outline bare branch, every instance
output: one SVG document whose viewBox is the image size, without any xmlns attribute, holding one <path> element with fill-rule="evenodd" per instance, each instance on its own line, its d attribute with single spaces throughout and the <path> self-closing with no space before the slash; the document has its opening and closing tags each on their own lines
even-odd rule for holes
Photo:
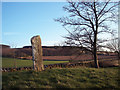
<svg viewBox="0 0 120 90">
<path fill-rule="evenodd" d="M 69 15 L 68 17 L 59 18 L 54 21 L 56 21 L 62 23 L 63 26 L 70 26 L 70 27 L 72 31 L 68 30 L 68 36 L 64 37 L 65 39 L 66 37 L 66 44 L 76 46 L 83 47 L 87 50 L 91 51 L 94 57 L 94 59 L 96 67 L 98 67 L 97 54 L 97 50 L 102 47 L 105 47 L 104 42 L 105 44 L 108 40 L 104 38 L 102 39 L 99 37 L 98 36 L 103 33 L 107 33 L 114 34 L 112 28 L 111 30 L 111 26 L 108 25 L 108 22 L 115 22 L 116 20 L 117 8 L 114 8 L 118 6 L 118 3 L 111 3 L 110 0 L 107 0 L 107 2 L 74 2 L 71 0 L 68 1 L 68 6 L 65 6 L 63 7 L 65 11 L 67 11 Z M 113 44 L 112 46 L 114 46 Z"/>
</svg>

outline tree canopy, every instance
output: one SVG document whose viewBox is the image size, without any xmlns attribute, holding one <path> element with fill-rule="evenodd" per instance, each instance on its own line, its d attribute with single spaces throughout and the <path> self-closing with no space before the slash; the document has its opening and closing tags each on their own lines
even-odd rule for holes
<svg viewBox="0 0 120 90">
<path fill-rule="evenodd" d="M 72 0 L 69 0 L 67 5 L 62 8 L 68 13 L 68 16 L 55 19 L 55 21 L 62 23 L 62 24 L 66 30 L 67 30 L 69 34 L 66 37 L 65 35 L 66 40 L 65 43 L 72 46 L 78 46 L 83 47 L 87 50 L 91 52 L 93 54 L 96 67 L 99 67 L 97 57 L 97 50 L 102 47 L 106 47 L 102 44 L 107 41 L 109 40 L 103 37 L 99 37 L 101 33 L 102 34 L 108 33 L 107 34 L 107 35 L 111 34 L 115 34 L 114 33 L 115 30 L 111 29 L 111 22 L 117 23 L 117 17 L 118 13 L 117 8 L 119 3 L 117 2 L 109 2 L 112 0 L 106 0 L 106 2 L 99 2 L 99 0 L 98 0 L 94 2 L 80 2 L 80 0 L 77 0 L 77 2 L 73 2 Z"/>
</svg>

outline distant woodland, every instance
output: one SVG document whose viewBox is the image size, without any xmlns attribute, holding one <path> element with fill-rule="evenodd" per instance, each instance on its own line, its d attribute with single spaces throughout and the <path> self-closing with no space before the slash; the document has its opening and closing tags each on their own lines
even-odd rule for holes
<svg viewBox="0 0 120 90">
<path fill-rule="evenodd" d="M 43 56 L 68 56 L 76 54 L 76 52 L 80 51 L 78 52 L 80 53 L 87 53 L 89 52 L 85 52 L 81 50 L 79 50 L 81 49 L 77 47 L 63 46 L 42 46 L 43 50 Z M 2 47 L 0 49 L 2 49 L 2 56 L 5 57 L 23 57 L 32 56 L 32 47 L 30 46 L 25 46 L 22 48 L 10 48 L 10 46 L 6 45 L 2 45 Z"/>
<path fill-rule="evenodd" d="M 91 54 L 87 51 L 83 51 L 83 49 L 79 47 L 69 46 L 42 46 L 43 50 L 43 56 L 70 56 L 84 54 Z M 28 57 L 32 56 L 32 47 L 30 46 L 25 46 L 22 48 L 10 48 L 10 46 L 6 45 L 0 45 L 0 49 L 2 49 L 2 52 L 0 52 L 0 55 L 2 55 L 2 57 L 16 57 L 14 58 L 23 57 Z M 99 52 L 99 54 L 104 55 L 108 55 L 111 53 L 105 52 Z M 110 54 L 115 54 L 113 53 L 112 53 Z"/>
</svg>

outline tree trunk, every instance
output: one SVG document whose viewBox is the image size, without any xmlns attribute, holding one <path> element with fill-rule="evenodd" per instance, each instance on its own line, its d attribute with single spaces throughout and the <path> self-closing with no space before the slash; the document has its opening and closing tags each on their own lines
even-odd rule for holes
<svg viewBox="0 0 120 90">
<path fill-rule="evenodd" d="M 93 54 L 94 55 L 94 63 L 95 63 L 95 68 L 99 68 L 98 57 L 97 57 L 97 29 L 96 30 L 95 34 L 94 34 L 94 45 L 93 44 L 94 48 L 93 49 L 94 49 L 94 53 Z M 96 27 L 97 28 L 97 27 Z"/>
<path fill-rule="evenodd" d="M 99 66 L 97 54 L 97 49 L 96 45 L 97 39 L 97 34 L 95 35 L 94 44 L 94 49 L 93 47 L 94 51 L 93 53 L 94 57 L 95 68 L 99 68 Z"/>
<path fill-rule="evenodd" d="M 94 51 L 94 58 L 95 68 L 99 68 L 98 58 L 97 55 L 97 51 Z"/>
<path fill-rule="evenodd" d="M 94 56 L 95 68 L 99 68 L 99 66 L 97 54 L 97 40 L 98 28 L 98 19 L 96 11 L 97 13 L 96 9 L 96 5 L 94 0 L 94 10 L 95 18 L 96 22 L 95 20 L 96 26 L 95 24 L 96 28 L 95 30 L 93 25 L 94 37 L 94 46 L 93 44 L 94 48 L 94 54 L 93 52 Z"/>
<path fill-rule="evenodd" d="M 120 51 L 118 51 L 118 58 L 120 61 Z"/>
</svg>

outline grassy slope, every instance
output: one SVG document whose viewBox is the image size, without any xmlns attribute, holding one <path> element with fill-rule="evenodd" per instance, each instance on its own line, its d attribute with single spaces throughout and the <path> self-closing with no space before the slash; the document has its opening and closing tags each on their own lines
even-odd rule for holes
<svg viewBox="0 0 120 90">
<path fill-rule="evenodd" d="M 118 86 L 118 81 L 120 81 L 120 79 L 118 79 L 118 69 L 120 68 L 102 68 L 98 69 L 92 68 L 71 68 L 67 69 L 50 69 L 45 71 L 39 72 L 32 71 L 28 71 L 10 72 L 5 72 L 1 75 L 3 75 L 3 80 L 2 85 L 3 83 L 3 88 L 117 88 L 119 87 L 120 89 L 120 86 Z"/>
<path fill-rule="evenodd" d="M 31 60 L 27 60 L 15 59 L 16 61 L 17 68 L 18 67 L 31 66 L 33 65 L 33 61 Z M 12 58 L 2 58 L 2 67 L 14 67 L 14 59 Z M 69 61 L 44 61 L 44 65 L 50 64 L 61 63 L 65 63 Z"/>
</svg>

